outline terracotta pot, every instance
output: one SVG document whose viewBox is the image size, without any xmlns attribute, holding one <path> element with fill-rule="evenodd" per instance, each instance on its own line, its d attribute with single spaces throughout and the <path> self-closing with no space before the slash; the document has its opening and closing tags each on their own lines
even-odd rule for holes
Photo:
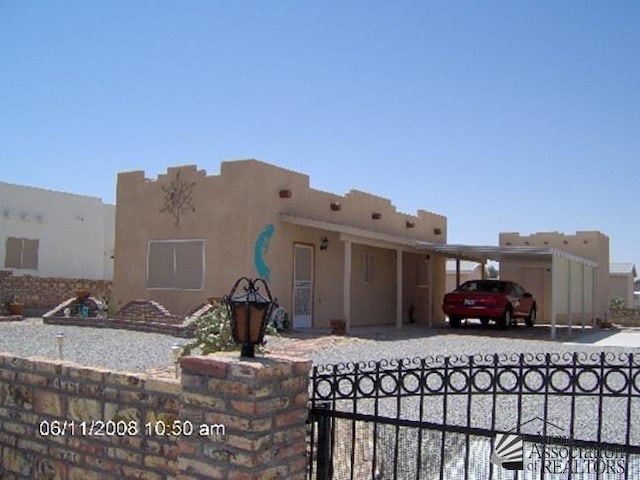
<svg viewBox="0 0 640 480">
<path fill-rule="evenodd" d="M 77 300 L 86 300 L 91 294 L 91 292 L 87 290 L 80 290 L 76 292 L 76 296 Z"/>
<path fill-rule="evenodd" d="M 346 333 L 346 321 L 341 319 L 334 319 L 330 321 L 331 329 L 331 333 L 334 335 L 345 335 Z"/>
<path fill-rule="evenodd" d="M 13 315 L 22 315 L 23 311 L 24 304 L 16 302 L 15 302 L 8 304 L 8 309 L 10 314 Z"/>
</svg>

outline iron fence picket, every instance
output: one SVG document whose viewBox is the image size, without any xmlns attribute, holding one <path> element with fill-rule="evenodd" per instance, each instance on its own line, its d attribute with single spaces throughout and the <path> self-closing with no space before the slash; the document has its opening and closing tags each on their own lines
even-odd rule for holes
<svg viewBox="0 0 640 480">
<path fill-rule="evenodd" d="M 640 447 L 631 443 L 640 439 L 640 432 L 632 431 L 631 416 L 640 399 L 640 366 L 633 354 L 554 354 L 533 355 L 518 354 L 464 357 L 433 357 L 313 367 L 311 396 L 311 418 L 318 423 L 321 417 L 330 417 L 330 441 L 314 439 L 313 434 L 321 430 L 311 428 L 311 457 L 315 449 L 317 462 L 328 461 L 329 465 L 315 468 L 319 478 L 336 478 L 331 470 L 336 452 L 344 453 L 342 444 L 337 449 L 336 428 L 342 418 L 350 422 L 348 442 L 350 470 L 347 478 L 360 480 L 356 473 L 357 464 L 366 463 L 362 468 L 372 480 L 385 478 L 422 480 L 438 470 L 440 478 L 445 478 L 450 468 L 461 468 L 463 478 L 473 478 L 474 468 L 489 472 L 490 478 L 498 467 L 490 461 L 476 459 L 478 450 L 490 442 L 498 431 L 514 432 L 521 440 L 541 445 L 542 462 L 546 461 L 547 445 L 558 445 L 568 448 L 571 466 L 575 448 L 591 449 L 599 455 L 605 452 L 623 452 L 627 467 L 623 477 L 629 478 L 632 461 L 640 463 Z M 626 401 L 618 413 L 626 423 L 625 430 L 603 432 L 603 409 L 606 404 L 621 405 Z M 581 406 L 597 402 L 596 434 L 583 426 L 578 430 L 576 422 L 579 398 Z M 550 400 L 563 398 L 560 425 L 549 424 Z M 498 423 L 501 406 L 512 408 L 516 404 L 515 428 L 507 429 L 504 420 Z M 356 456 L 355 450 L 363 435 L 372 445 L 370 458 Z M 570 433 L 571 444 L 566 437 L 549 435 L 548 424 Z M 528 425 L 533 420 L 542 422 L 542 434 L 532 434 Z M 542 410 L 541 415 L 523 423 L 525 408 L 529 414 Z M 440 412 L 433 410 L 433 398 L 441 397 Z M 331 409 L 318 409 L 319 402 L 330 400 Z M 439 460 L 427 448 L 432 444 L 440 453 Z M 330 453 L 331 459 L 320 453 L 321 442 Z M 391 446 L 386 443 L 389 426 L 393 430 Z M 460 464 L 451 454 L 457 448 L 461 454 Z M 383 406 L 389 407 L 392 400 L 394 413 L 384 412 Z M 344 411 L 343 400 L 349 400 L 350 411 Z M 310 464 L 308 477 L 313 478 L 314 467 Z M 478 420 L 477 415 L 488 409 L 489 413 Z M 520 478 L 518 471 L 513 471 L 509 478 Z M 406 458 L 413 459 L 413 466 L 406 466 Z M 456 406 L 465 412 L 454 415 Z M 601 473 L 596 467 L 595 476 L 600 479 Z M 351 388 L 340 388 L 340 381 Z M 567 478 L 574 478 L 570 467 Z M 439 446 L 435 440 L 434 433 L 439 437 Z M 546 477 L 544 468 L 539 478 Z M 359 408 L 362 401 L 367 408 Z M 361 430 L 357 422 L 365 425 Z"/>
</svg>

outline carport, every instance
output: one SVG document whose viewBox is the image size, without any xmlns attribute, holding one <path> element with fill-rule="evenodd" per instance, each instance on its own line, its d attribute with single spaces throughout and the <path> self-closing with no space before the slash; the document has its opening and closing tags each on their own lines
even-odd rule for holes
<svg viewBox="0 0 640 480">
<path fill-rule="evenodd" d="M 570 336 L 572 330 L 574 317 L 579 316 L 582 329 L 587 325 L 587 312 L 591 313 L 593 326 L 595 326 L 596 299 L 595 284 L 597 263 L 556 248 L 548 247 L 518 246 L 484 246 L 445 244 L 437 244 L 426 242 L 418 242 L 420 248 L 457 260 L 457 266 L 460 260 L 469 260 L 484 264 L 489 260 L 501 262 L 501 272 L 503 264 L 511 265 L 513 271 L 525 271 L 528 264 L 543 272 L 543 284 L 547 283 L 549 296 L 545 296 L 543 308 L 548 312 L 551 329 L 551 338 L 556 339 L 556 327 L 560 318 L 564 319 Z M 517 278 L 512 279 L 521 283 Z"/>
</svg>

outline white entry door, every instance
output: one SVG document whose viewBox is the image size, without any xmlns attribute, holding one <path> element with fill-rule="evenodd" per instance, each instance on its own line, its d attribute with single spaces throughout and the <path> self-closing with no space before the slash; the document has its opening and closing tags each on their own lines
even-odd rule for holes
<svg viewBox="0 0 640 480">
<path fill-rule="evenodd" d="M 294 244 L 294 273 L 293 296 L 293 328 L 307 328 L 312 326 L 313 285 L 313 247 L 308 245 Z"/>
</svg>

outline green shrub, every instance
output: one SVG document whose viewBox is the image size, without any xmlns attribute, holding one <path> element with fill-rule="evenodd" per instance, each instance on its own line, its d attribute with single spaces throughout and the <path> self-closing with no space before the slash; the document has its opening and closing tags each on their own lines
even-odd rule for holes
<svg viewBox="0 0 640 480">
<path fill-rule="evenodd" d="M 216 303 L 210 312 L 198 318 L 194 323 L 194 339 L 184 345 L 181 355 L 184 356 L 191 354 L 194 350 L 198 349 L 200 354 L 205 355 L 215 352 L 240 350 L 240 345 L 232 339 L 231 319 L 226 305 L 222 303 Z M 268 326 L 265 334 L 276 335 L 279 333 L 273 328 Z M 266 339 L 263 345 L 257 346 L 256 351 L 263 354 L 265 350 Z"/>
</svg>

